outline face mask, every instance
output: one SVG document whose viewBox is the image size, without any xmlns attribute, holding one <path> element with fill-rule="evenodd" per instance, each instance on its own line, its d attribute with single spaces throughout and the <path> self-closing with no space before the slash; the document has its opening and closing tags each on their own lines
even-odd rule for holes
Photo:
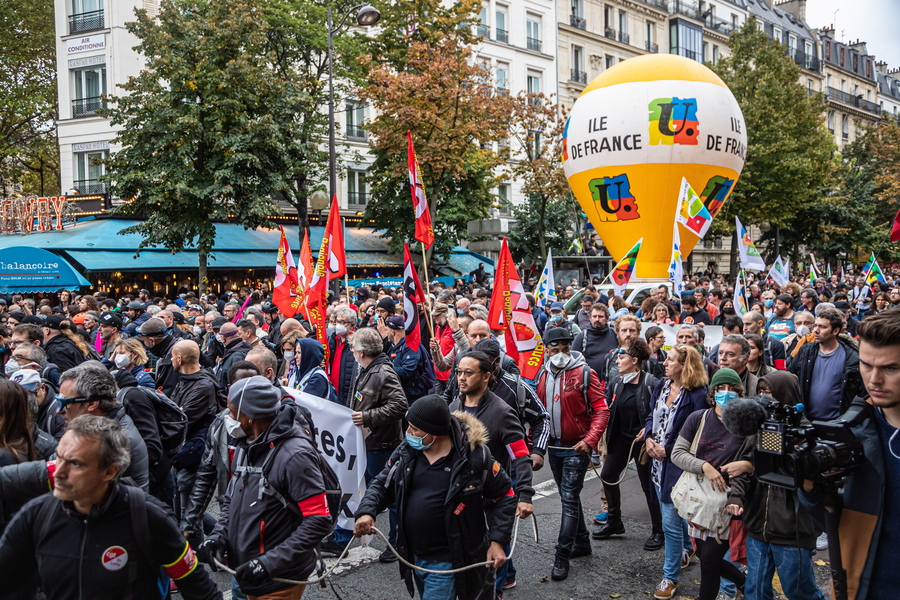
<svg viewBox="0 0 900 600">
<path fill-rule="evenodd" d="M 346 326 L 341 324 L 337 324 L 334 328 L 334 333 L 339 336 L 341 336 L 345 335 L 348 331 L 347 327 Z"/>
<path fill-rule="evenodd" d="M 115 365 L 118 369 L 123 370 L 127 368 L 131 363 L 130 358 L 125 354 L 116 354 L 114 361 Z"/>
<path fill-rule="evenodd" d="M 10 376 L 22 369 L 22 366 L 16 361 L 12 359 L 7 361 L 5 367 L 5 371 L 8 376 Z"/>
<path fill-rule="evenodd" d="M 774 303 L 774 301 L 769 299 L 764 301 L 764 305 L 767 307 L 772 307 Z"/>
<path fill-rule="evenodd" d="M 457 315 L 460 316 L 464 315 L 466 313 L 463 310 L 459 309 L 457 309 Z"/>
<path fill-rule="evenodd" d="M 194 336 L 198 336 L 202 335 L 203 331 L 204 330 L 200 327 L 195 325 L 192 329 Z"/>
<path fill-rule="evenodd" d="M 549 361 L 552 366 L 557 369 L 560 370 L 564 369 L 568 364 L 572 356 L 563 352 L 560 352 L 550 357 Z"/>
<path fill-rule="evenodd" d="M 224 344 L 224 338 L 220 335 L 222 334 L 216 334 L 215 337 L 216 340 L 220 343 Z"/>
<path fill-rule="evenodd" d="M 801 337 L 808 335 L 810 333 L 810 329 L 806 326 L 804 325 L 800 325 L 796 327 L 796 334 Z"/>
<path fill-rule="evenodd" d="M 558 323 L 562 322 L 563 318 L 562 314 L 556 314 L 551 316 L 550 321 L 552 323 Z"/>
<path fill-rule="evenodd" d="M 294 351 L 288 351 L 284 352 L 284 358 L 286 362 L 291 363 L 294 361 L 296 354 Z"/>
<path fill-rule="evenodd" d="M 715 402 L 720 408 L 724 408 L 725 406 L 730 400 L 738 397 L 737 393 L 733 391 L 717 391 L 715 394 Z"/>
<path fill-rule="evenodd" d="M 622 375 L 623 379 L 623 382 L 627 384 L 636 379 L 640 374 L 640 372 L 633 372 L 635 373 L 631 373 Z"/>
<path fill-rule="evenodd" d="M 329 325 L 328 327 L 327 325 L 327 335 L 331 336 L 335 334 L 336 330 L 334 326 Z"/>
<path fill-rule="evenodd" d="M 723 314 L 735 314 L 735 312 L 734 308 L 727 308 L 727 307 L 722 310 Z"/>
<path fill-rule="evenodd" d="M 236 440 L 246 437 L 246 434 L 241 427 L 240 422 L 229 415 L 224 415 L 225 428 L 229 435 Z"/>
<path fill-rule="evenodd" d="M 410 447 L 416 450 L 424 450 L 430 447 L 433 443 L 433 441 L 427 445 L 423 443 L 424 437 L 420 438 L 413 435 L 407 432 L 405 437 L 407 442 Z"/>
</svg>

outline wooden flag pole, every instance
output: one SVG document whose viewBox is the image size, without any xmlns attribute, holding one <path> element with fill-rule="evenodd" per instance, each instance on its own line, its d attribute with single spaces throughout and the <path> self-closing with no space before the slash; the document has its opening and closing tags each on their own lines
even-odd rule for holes
<svg viewBox="0 0 900 600">
<path fill-rule="evenodd" d="M 426 250 L 424 242 L 421 242 L 421 246 L 423 258 L 423 272 L 426 289 L 426 302 L 425 300 L 426 318 L 427 324 L 432 338 L 435 338 L 432 313 L 429 302 L 430 292 L 430 286 L 427 268 Z"/>
</svg>

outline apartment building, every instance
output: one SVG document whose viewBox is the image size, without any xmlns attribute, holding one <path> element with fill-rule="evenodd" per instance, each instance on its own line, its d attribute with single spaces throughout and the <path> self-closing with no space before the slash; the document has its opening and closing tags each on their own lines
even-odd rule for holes
<svg viewBox="0 0 900 600">
<path fill-rule="evenodd" d="M 884 61 L 876 62 L 876 74 L 878 82 L 878 104 L 883 114 L 886 113 L 894 118 L 900 125 L 900 68 L 895 68 L 889 71 L 888 64 Z"/>
<path fill-rule="evenodd" d="M 757 20 L 770 39 L 776 40 L 786 47 L 788 56 L 801 68 L 801 73 L 799 83 L 805 87 L 809 93 L 822 92 L 825 78 L 823 71 L 817 32 L 805 22 L 805 0 L 793 0 L 772 5 L 772 0 L 746 0 L 750 12 Z"/>
<path fill-rule="evenodd" d="M 870 55 L 867 51 L 865 42 L 857 41 L 850 43 L 844 43 L 835 39 L 834 30 L 829 28 L 822 28 L 818 32 L 822 49 L 822 63 L 825 80 L 823 89 L 827 103 L 827 127 L 834 134 L 835 143 L 841 148 L 855 141 L 863 125 L 875 123 L 881 116 L 881 108 L 877 101 L 878 90 L 874 56 Z"/>
</svg>

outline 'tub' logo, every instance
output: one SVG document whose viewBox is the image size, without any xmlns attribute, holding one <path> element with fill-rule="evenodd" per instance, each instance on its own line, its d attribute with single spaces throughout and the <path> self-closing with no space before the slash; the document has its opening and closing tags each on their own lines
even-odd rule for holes
<svg viewBox="0 0 900 600">
<path fill-rule="evenodd" d="M 712 218 L 715 218 L 725 201 L 734 184 L 734 180 L 721 176 L 716 175 L 709 179 L 707 185 L 701 193 L 700 197 L 703 201 Z"/>
<path fill-rule="evenodd" d="M 601 222 L 632 220 L 640 218 L 637 208 L 636 201 L 630 189 L 629 179 L 625 173 L 614 177 L 604 177 L 591 180 L 588 186 L 594 200 L 598 206 L 598 215 Z"/>
<path fill-rule="evenodd" d="M 699 123 L 697 116 L 697 102 L 695 98 L 659 98 L 650 102 L 648 107 L 650 112 L 649 117 L 650 124 L 649 129 L 650 145 L 670 145 L 674 144 L 687 145 L 698 145 Z"/>
</svg>

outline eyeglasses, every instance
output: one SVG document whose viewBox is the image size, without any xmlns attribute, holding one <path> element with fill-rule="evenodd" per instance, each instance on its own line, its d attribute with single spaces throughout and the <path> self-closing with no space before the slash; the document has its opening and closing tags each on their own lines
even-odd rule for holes
<svg viewBox="0 0 900 600">
<path fill-rule="evenodd" d="M 555 348 L 555 347 L 562 346 L 569 346 L 571 342 L 567 341 L 553 341 L 548 343 L 548 345 Z"/>
<path fill-rule="evenodd" d="M 620 348 L 616 350 L 615 354 L 620 355 L 627 355 L 631 356 L 629 352 L 623 349 Z"/>
<path fill-rule="evenodd" d="M 67 398 L 57 397 L 56 400 L 58 404 L 58 412 L 64 412 L 68 406 L 74 403 L 82 403 L 90 401 L 87 397 L 79 397 Z"/>
<path fill-rule="evenodd" d="M 483 373 L 483 371 L 465 370 L 457 370 L 457 377 L 462 378 L 468 378 L 474 376 L 472 375 Z"/>
</svg>

